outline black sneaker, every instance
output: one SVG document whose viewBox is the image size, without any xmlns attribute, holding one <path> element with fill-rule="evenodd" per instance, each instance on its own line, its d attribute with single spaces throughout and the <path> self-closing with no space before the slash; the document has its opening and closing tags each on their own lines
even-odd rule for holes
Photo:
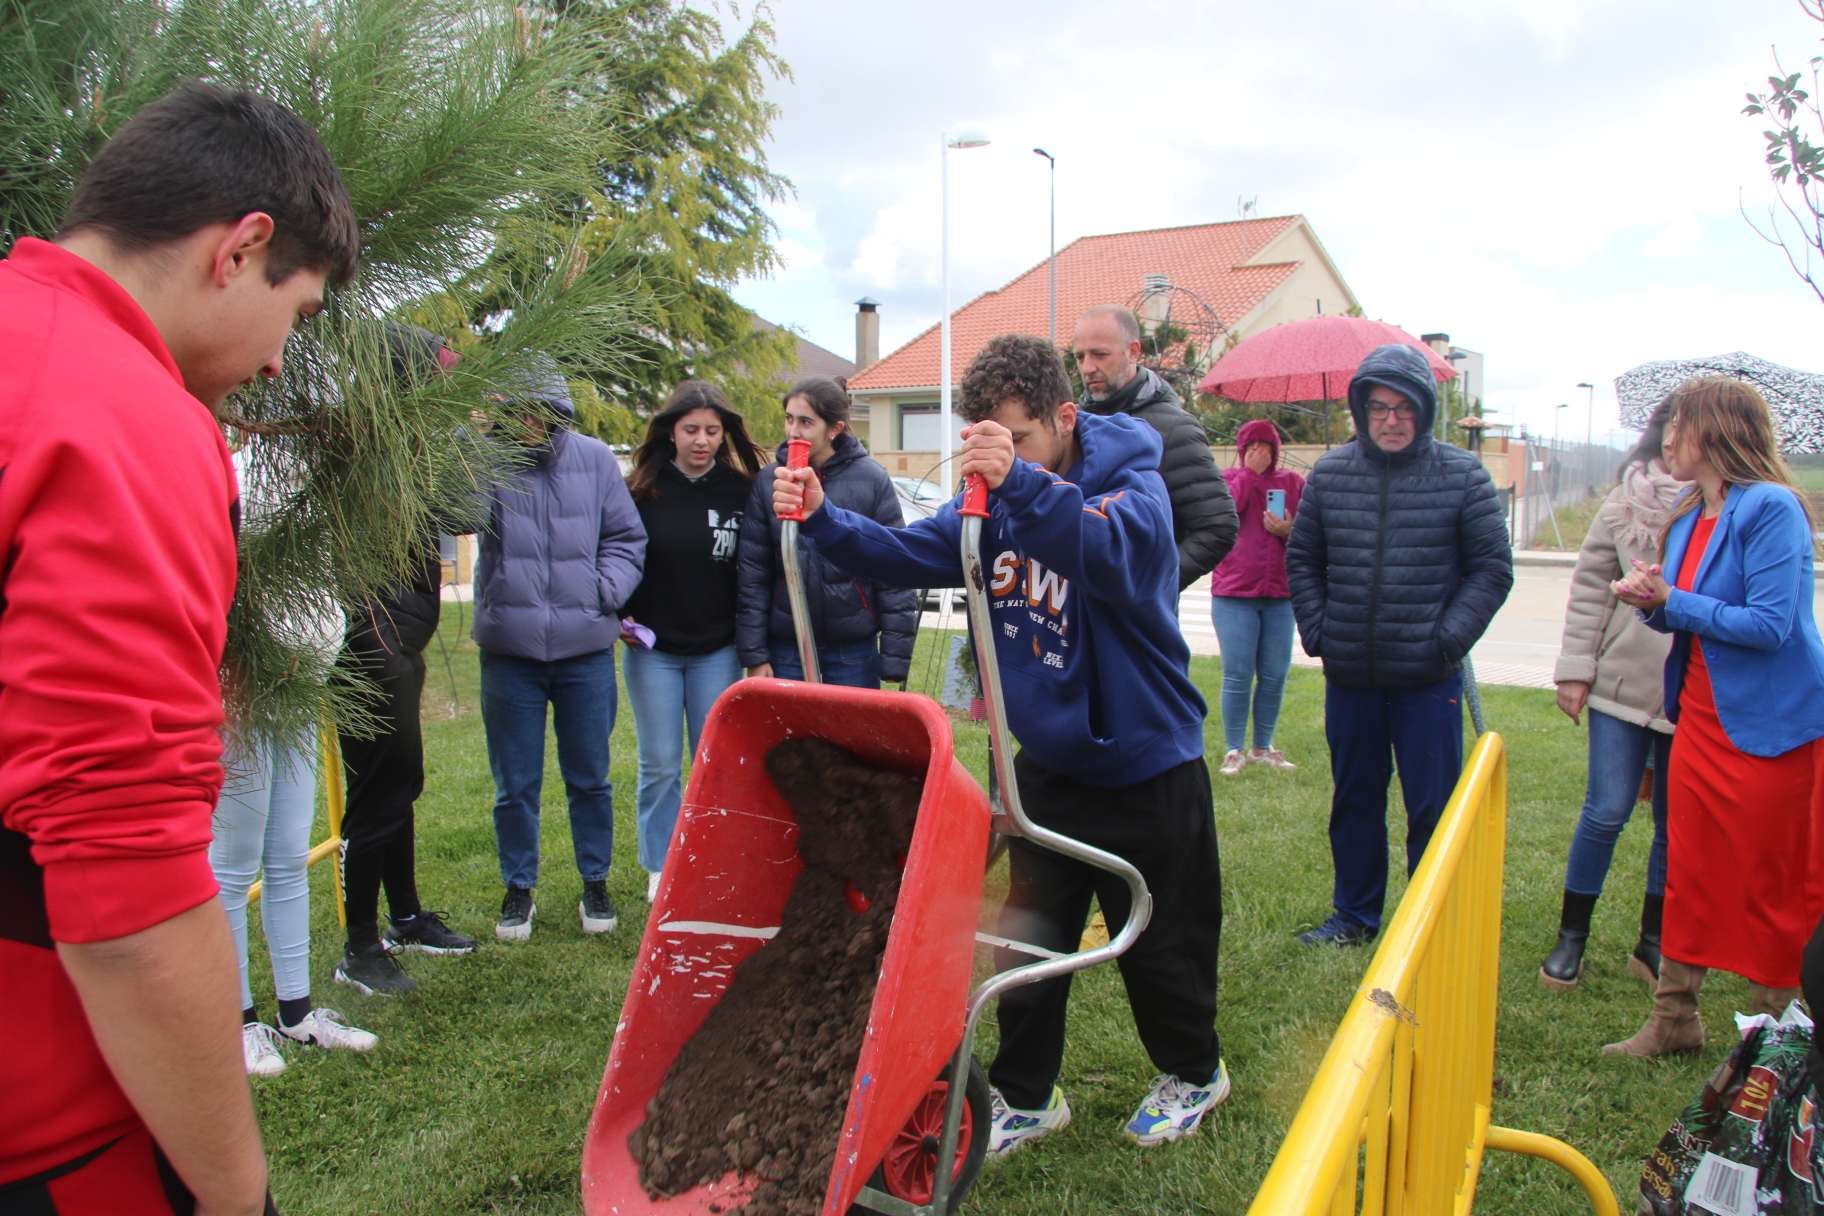
<svg viewBox="0 0 1824 1216">
<path fill-rule="evenodd" d="M 333 980 L 349 985 L 366 996 L 398 996 L 416 990 L 417 985 L 400 967 L 383 945 L 375 944 L 357 949 L 348 948 L 333 972 Z"/>
<path fill-rule="evenodd" d="M 500 916 L 496 928 L 496 938 L 502 941 L 524 941 L 529 939 L 536 910 L 532 890 L 528 888 L 508 886 L 502 902 Z"/>
<path fill-rule="evenodd" d="M 618 923 L 617 912 L 607 891 L 605 881 L 584 882 L 583 898 L 579 905 L 579 910 L 583 931 L 590 934 L 613 932 Z"/>
<path fill-rule="evenodd" d="M 1334 915 L 1317 927 L 1297 935 L 1297 940 L 1306 946 L 1326 945 L 1345 947 L 1368 944 L 1377 936 L 1378 929 L 1360 925 L 1346 919 L 1339 914 Z"/>
<path fill-rule="evenodd" d="M 476 949 L 477 943 L 473 938 L 457 933 L 448 927 L 441 912 L 421 910 L 416 916 L 405 918 L 389 918 L 389 924 L 383 935 L 388 948 L 444 956 L 468 955 Z"/>
</svg>

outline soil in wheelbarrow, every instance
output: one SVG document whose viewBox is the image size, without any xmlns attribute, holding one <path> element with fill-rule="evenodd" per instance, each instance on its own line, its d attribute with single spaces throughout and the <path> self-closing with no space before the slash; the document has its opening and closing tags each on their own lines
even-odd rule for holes
<svg viewBox="0 0 1824 1216">
<path fill-rule="evenodd" d="M 646 1191 L 655 1198 L 682 1193 L 736 1171 L 760 1181 L 742 1212 L 754 1216 L 814 1216 L 821 1208 L 897 896 L 900 870 L 909 845 L 922 786 L 919 776 L 870 767 L 845 750 L 820 740 L 788 740 L 769 751 L 766 769 L 798 818 L 797 848 L 804 865 L 784 909 L 777 937 L 738 966 L 723 997 L 676 1058 L 628 1144 Z"/>
</svg>

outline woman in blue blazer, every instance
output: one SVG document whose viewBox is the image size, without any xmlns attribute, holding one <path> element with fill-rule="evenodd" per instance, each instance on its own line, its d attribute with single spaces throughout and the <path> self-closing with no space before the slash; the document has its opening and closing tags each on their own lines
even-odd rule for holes
<svg viewBox="0 0 1824 1216">
<path fill-rule="evenodd" d="M 1705 1041 L 1696 1003 L 1706 969 L 1718 967 L 1747 977 L 1753 1011 L 1778 1014 L 1796 994 L 1804 945 L 1824 910 L 1824 743 L 1824 649 L 1813 616 L 1813 521 L 1778 457 L 1768 407 L 1754 388 L 1724 377 L 1703 377 L 1683 384 L 1673 395 L 1663 448 L 1670 472 L 1696 484 L 1675 507 L 1662 541 L 1663 567 L 1634 562 L 1635 571 L 1613 585 L 1618 598 L 1646 613 L 1646 623 L 1675 637 L 1666 668 L 1666 712 L 1677 725 L 1668 774 L 1668 869 L 1660 972 L 1652 1014 L 1636 1036 L 1604 1048 L 1606 1053 L 1651 1056 L 1700 1049 Z"/>
</svg>

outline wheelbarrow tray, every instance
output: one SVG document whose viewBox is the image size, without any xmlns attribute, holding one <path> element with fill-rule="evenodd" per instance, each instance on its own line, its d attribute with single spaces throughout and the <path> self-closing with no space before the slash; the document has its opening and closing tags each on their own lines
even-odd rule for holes
<svg viewBox="0 0 1824 1216">
<path fill-rule="evenodd" d="M 922 696 L 768 679 L 737 682 L 719 698 L 706 721 L 656 902 L 649 915 L 584 1145 L 582 1200 L 589 1216 L 737 1211 L 758 1181 L 735 1173 L 677 1196 L 654 1201 L 642 1188 L 627 1144 L 674 1059 L 726 990 L 736 966 L 772 938 L 799 870 L 794 814 L 766 772 L 765 755 L 788 738 L 818 737 L 879 766 L 924 774 L 923 793 L 822 1210 L 828 1216 L 845 1213 L 960 1042 L 970 982 L 990 815 L 985 794 L 954 756 L 950 722 L 936 703 Z"/>
</svg>

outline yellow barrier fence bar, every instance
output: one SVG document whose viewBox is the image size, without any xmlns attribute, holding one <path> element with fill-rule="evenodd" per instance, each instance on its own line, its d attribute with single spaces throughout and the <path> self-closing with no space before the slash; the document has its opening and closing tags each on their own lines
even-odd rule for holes
<svg viewBox="0 0 1824 1216">
<path fill-rule="evenodd" d="M 1506 818 L 1506 757 L 1500 736 L 1486 733 L 1477 743 L 1424 855 L 1254 1201 L 1249 1216 L 1305 1216 L 1354 1211 L 1359 1173 L 1362 1216 L 1427 1216 L 1470 1213 L 1485 1147 L 1539 1157 L 1563 1167 L 1580 1183 L 1597 1216 L 1620 1216 L 1615 1198 L 1601 1172 L 1575 1148 L 1549 1137 L 1490 1125 Z"/>
<path fill-rule="evenodd" d="M 338 853 L 342 843 L 341 832 L 344 809 L 343 775 L 337 735 L 331 727 L 325 726 L 320 733 L 320 772 L 325 791 L 328 837 L 311 848 L 307 856 L 307 866 L 313 866 L 326 858 Z M 339 925 L 346 927 L 346 910 L 342 869 L 339 861 L 331 869 Z M 248 902 L 250 906 L 260 898 L 262 883 L 256 880 L 248 890 Z"/>
</svg>

